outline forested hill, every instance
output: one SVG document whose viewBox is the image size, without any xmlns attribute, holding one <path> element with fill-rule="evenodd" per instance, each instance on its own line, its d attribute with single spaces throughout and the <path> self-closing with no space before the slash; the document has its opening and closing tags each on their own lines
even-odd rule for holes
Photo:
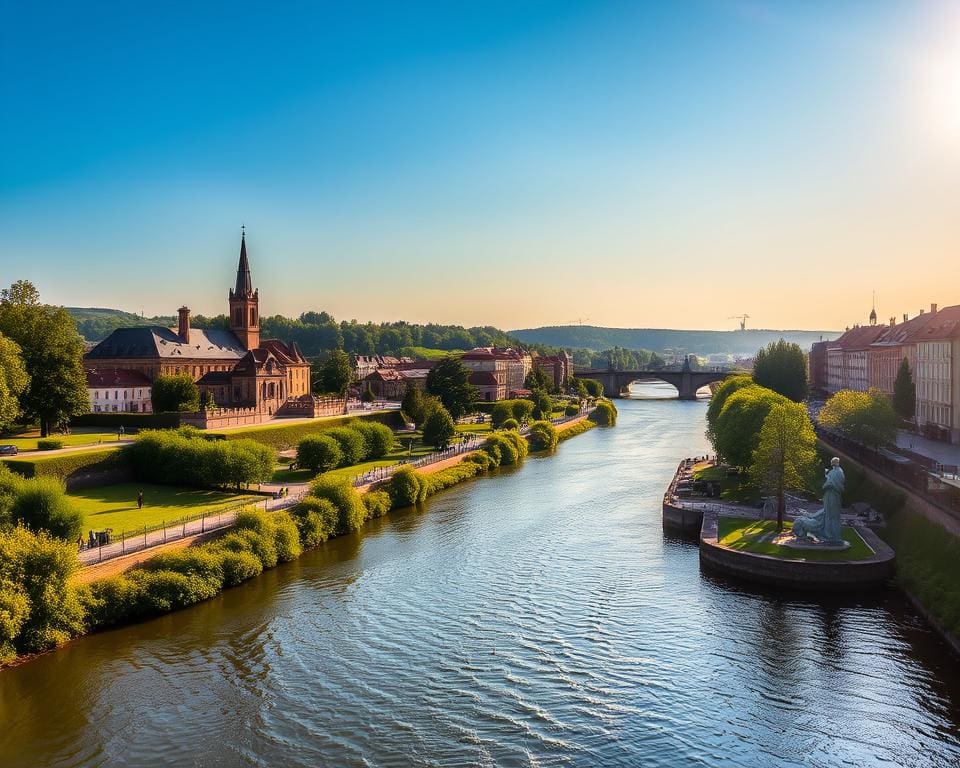
<svg viewBox="0 0 960 768">
<path fill-rule="evenodd" d="M 751 355 L 770 342 L 781 338 L 799 345 L 805 350 L 821 338 L 828 340 L 838 337 L 840 332 L 828 331 L 776 330 L 716 331 L 703 330 L 635 329 L 608 328 L 585 325 L 557 326 L 507 331 L 508 335 L 528 344 L 541 344 L 549 346 L 595 350 L 605 350 L 617 347 L 633 350 L 653 350 L 659 352 L 670 350 L 684 351 L 689 354 L 706 355 L 716 353 Z"/>
</svg>

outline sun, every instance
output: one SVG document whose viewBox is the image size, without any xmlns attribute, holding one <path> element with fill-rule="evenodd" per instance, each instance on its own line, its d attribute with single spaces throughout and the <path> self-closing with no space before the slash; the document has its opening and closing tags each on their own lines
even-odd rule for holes
<svg viewBox="0 0 960 768">
<path fill-rule="evenodd" d="M 941 28 L 930 46 L 921 54 L 919 72 L 920 95 L 923 101 L 923 111 L 933 138 L 938 142 L 951 146 L 960 152 L 960 14 L 956 14 Z"/>
</svg>

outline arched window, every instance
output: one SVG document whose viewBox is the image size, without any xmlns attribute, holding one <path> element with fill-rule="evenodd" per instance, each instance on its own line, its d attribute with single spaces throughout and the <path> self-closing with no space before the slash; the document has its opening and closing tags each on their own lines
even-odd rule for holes
<svg viewBox="0 0 960 768">
<path fill-rule="evenodd" d="M 273 382 L 268 383 L 268 397 L 272 400 L 275 396 L 275 386 Z"/>
<path fill-rule="evenodd" d="M 242 322 L 243 318 L 242 309 L 241 307 L 237 307 L 234 312 L 234 326 L 242 326 Z"/>
<path fill-rule="evenodd" d="M 257 323 L 256 316 L 256 308 L 252 307 L 250 309 L 250 325 L 254 327 Z"/>
</svg>

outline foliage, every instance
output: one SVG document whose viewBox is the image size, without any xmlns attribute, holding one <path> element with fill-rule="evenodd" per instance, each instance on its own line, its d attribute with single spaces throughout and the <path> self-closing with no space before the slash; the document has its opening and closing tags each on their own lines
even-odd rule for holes
<svg viewBox="0 0 960 768">
<path fill-rule="evenodd" d="M 17 343 L 0 333 L 0 432 L 6 431 L 13 425 L 20 413 L 20 398 L 30 382 L 24 362 L 21 349 Z"/>
<path fill-rule="evenodd" d="M 420 475 L 408 466 L 403 466 L 394 473 L 386 485 L 387 491 L 391 499 L 393 508 L 401 508 L 411 506 L 422 500 L 422 486 L 420 480 Z"/>
<path fill-rule="evenodd" d="M 842 433 L 851 439 L 871 447 L 876 448 L 894 443 L 899 422 L 899 418 L 889 400 L 883 393 L 873 387 L 866 392 L 857 392 L 850 390 L 841 390 L 829 398 L 819 414 L 818 421 L 822 426 Z"/>
<path fill-rule="evenodd" d="M 550 418 L 553 408 L 553 401 L 549 393 L 544 389 L 532 391 L 531 398 L 533 403 L 532 416 L 535 419 L 541 419 Z"/>
<path fill-rule="evenodd" d="M 553 382 L 542 369 L 538 367 L 534 367 L 527 375 L 524 382 L 524 388 L 531 390 L 541 390 L 548 391 L 553 388 Z"/>
<path fill-rule="evenodd" d="M 334 468 L 340 466 L 343 460 L 343 454 L 338 441 L 328 435 L 320 434 L 303 436 L 297 448 L 296 460 L 299 467 L 307 468 L 314 473 L 324 472 Z"/>
<path fill-rule="evenodd" d="M 411 384 L 407 389 L 401 402 L 401 410 L 420 427 L 427 417 L 425 395 L 421 387 L 415 384 Z"/>
<path fill-rule="evenodd" d="M 55 478 L 41 477 L 21 481 L 15 492 L 9 514 L 12 522 L 23 525 L 35 532 L 45 531 L 54 537 L 74 543 L 82 533 L 83 523 L 83 514 L 73 507 L 66 494 L 63 482 Z"/>
<path fill-rule="evenodd" d="M 320 368 L 317 375 L 314 389 L 319 392 L 335 394 L 342 397 L 346 392 L 353 377 L 353 370 L 349 356 L 341 349 L 333 349 L 326 360 Z"/>
<path fill-rule="evenodd" d="M 911 421 L 915 418 L 916 410 L 916 389 L 908 359 L 904 357 L 901 361 L 894 384 L 892 403 L 895 412 L 904 420 Z"/>
<path fill-rule="evenodd" d="M 308 549 L 318 546 L 334 535 L 338 525 L 339 513 L 337 509 L 329 499 L 323 499 L 308 495 L 297 505 L 292 510 L 295 522 L 299 530 L 302 546 Z"/>
<path fill-rule="evenodd" d="M 388 513 L 392 507 L 392 499 L 390 495 L 387 491 L 378 490 L 376 491 L 369 491 L 362 496 L 362 500 L 366 511 L 366 519 L 372 519 L 378 518 Z"/>
<path fill-rule="evenodd" d="M 591 413 L 589 418 L 597 424 L 601 426 L 615 426 L 617 418 L 617 411 L 613 403 L 608 400 L 601 400 L 596 403 L 595 410 Z"/>
<path fill-rule="evenodd" d="M 364 440 L 365 450 L 364 455 L 367 460 L 379 459 L 387 455 L 394 448 L 394 431 L 382 423 L 366 420 L 356 420 L 349 422 L 348 426 L 361 434 Z"/>
<path fill-rule="evenodd" d="M 750 375 L 740 375 L 727 378 L 716 386 L 709 403 L 706 416 L 707 428 L 706 435 L 714 444 L 715 424 L 728 398 L 737 391 L 756 385 Z"/>
<path fill-rule="evenodd" d="M 520 426 L 516 419 L 508 418 L 501 424 L 501 429 L 506 430 L 518 430 Z"/>
<path fill-rule="evenodd" d="M 34 533 L 21 526 L 0 533 L 0 657 L 10 658 L 14 653 L 37 652 L 60 645 L 83 630 L 83 606 L 71 578 L 79 567 L 75 543 L 62 542 L 44 532 Z"/>
<path fill-rule="evenodd" d="M 421 481 L 424 495 L 428 497 L 445 489 L 478 475 L 484 470 L 479 464 L 471 462 L 460 462 L 460 463 L 442 470 L 421 476 Z"/>
<path fill-rule="evenodd" d="M 531 449 L 537 451 L 551 451 L 555 449 L 559 440 L 557 428 L 547 420 L 534 421 L 530 426 L 528 435 L 528 439 Z"/>
<path fill-rule="evenodd" d="M 349 466 L 362 462 L 366 455 L 366 446 L 363 436 L 357 431 L 349 426 L 328 429 L 324 435 L 338 442 L 342 456 L 339 466 Z"/>
<path fill-rule="evenodd" d="M 577 416 L 580 412 L 580 407 L 574 403 L 570 403 L 564 407 L 564 415 L 569 417 L 570 416 Z"/>
<path fill-rule="evenodd" d="M 804 407 L 800 404 L 790 402 L 774 403 L 769 410 L 759 434 L 757 445 L 753 453 L 750 474 L 755 484 L 763 490 L 776 494 L 778 505 L 778 530 L 783 530 L 783 520 L 785 509 L 785 491 L 809 487 L 817 465 L 816 438 L 812 425 Z"/>
<path fill-rule="evenodd" d="M 88 409 L 86 378 L 83 366 L 83 344 L 70 315 L 62 308 L 56 308 L 41 304 L 39 294 L 31 282 L 20 280 L 0 292 L 0 333 L 20 347 L 25 370 L 30 380 L 20 396 L 20 409 L 26 417 L 39 420 L 43 437 L 47 436 L 52 426 L 66 421 L 70 416 L 82 413 Z"/>
<path fill-rule="evenodd" d="M 158 413 L 173 412 L 195 412 L 199 410 L 200 404 L 200 395 L 199 390 L 193 379 L 188 373 L 159 375 L 153 381 L 151 395 L 153 410 Z"/>
<path fill-rule="evenodd" d="M 441 407 L 434 411 L 427 419 L 423 427 L 423 441 L 439 450 L 447 448 L 456 433 L 456 427 L 451 414 Z"/>
<path fill-rule="evenodd" d="M 358 530 L 366 518 L 366 510 L 359 494 L 349 481 L 325 478 L 321 476 L 311 484 L 310 495 L 318 499 L 325 499 L 331 503 L 337 512 L 337 522 L 332 535 L 341 535 Z"/>
<path fill-rule="evenodd" d="M 249 439 L 278 450 L 284 450 L 296 447 L 300 439 L 307 434 L 323 433 L 330 429 L 345 426 L 360 420 L 401 426 L 399 412 L 393 411 L 368 414 L 357 417 L 331 417 L 290 424 L 265 425 L 234 429 L 221 433 L 210 432 L 206 433 L 210 437 L 230 441 L 242 439 Z"/>
<path fill-rule="evenodd" d="M 60 449 L 64 447 L 64 441 L 59 438 L 41 438 L 37 440 L 37 449 L 41 451 L 56 450 Z"/>
<path fill-rule="evenodd" d="M 522 424 L 530 417 L 534 409 L 534 401 L 524 398 L 503 400 L 493 403 L 490 410 L 492 425 L 494 429 L 502 428 L 503 423 L 507 420 L 511 418 Z"/>
<path fill-rule="evenodd" d="M 487 440 L 482 450 L 487 453 L 495 467 L 515 465 L 525 457 L 529 449 L 527 440 L 517 432 L 508 431 L 493 433 Z"/>
<path fill-rule="evenodd" d="M 469 383 L 470 372 L 457 357 L 449 355 L 437 363 L 428 373 L 426 381 L 426 392 L 438 397 L 449 414 L 454 419 L 458 419 L 470 412 L 473 403 L 478 397 L 477 389 Z"/>
<path fill-rule="evenodd" d="M 562 441 L 580 435 L 596 426 L 595 422 L 588 419 L 578 421 L 561 425 L 557 430 L 558 437 L 558 441 Z"/>
<path fill-rule="evenodd" d="M 534 408 L 534 402 L 526 398 L 518 398 L 504 402 L 509 402 L 511 407 L 513 418 L 517 420 L 520 424 L 524 424 L 532 415 Z"/>
<path fill-rule="evenodd" d="M 772 390 L 796 402 L 800 402 L 806 398 L 809 388 L 806 356 L 798 344 L 787 342 L 782 338 L 757 351 L 755 358 L 753 372 L 753 379 L 756 384 Z"/>
<path fill-rule="evenodd" d="M 105 448 L 78 451 L 49 456 L 21 457 L 2 461 L 11 469 L 25 477 L 54 477 L 65 481 L 69 478 L 82 474 L 100 474 L 104 473 L 121 474 L 128 470 L 128 449 Z"/>
<path fill-rule="evenodd" d="M 584 386 L 588 395 L 594 398 L 601 398 L 604 394 L 602 385 L 598 380 L 587 378 L 579 378 L 578 381 L 580 381 Z"/>
<path fill-rule="evenodd" d="M 771 390 L 754 384 L 738 390 L 729 395 L 715 423 L 712 436 L 714 448 L 731 466 L 745 469 L 751 465 L 753 453 L 757 446 L 761 429 L 772 405 L 787 402 L 785 397 Z"/>
<path fill-rule="evenodd" d="M 275 460 L 274 452 L 269 448 L 251 440 L 221 441 L 205 439 L 197 430 L 182 429 L 175 431 L 142 431 L 129 449 L 133 469 L 137 478 L 143 481 L 169 485 L 212 486 L 234 486 L 239 490 L 242 484 L 266 482 L 272 477 Z"/>
</svg>

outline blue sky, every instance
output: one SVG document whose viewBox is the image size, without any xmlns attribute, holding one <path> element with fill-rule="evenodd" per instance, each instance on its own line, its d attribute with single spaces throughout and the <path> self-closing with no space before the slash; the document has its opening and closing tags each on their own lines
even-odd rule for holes
<svg viewBox="0 0 960 768">
<path fill-rule="evenodd" d="M 882 316 L 958 302 L 942 281 L 960 249 L 955 219 L 960 209 L 960 133 L 954 133 L 951 83 L 927 97 L 927 54 L 945 50 L 938 72 L 960 68 L 958 19 L 948 5 L 903 3 L 774 3 L 710 1 L 682 3 L 373 3 L 8 5 L 1 35 L 0 279 L 32 278 L 49 302 L 170 313 L 184 302 L 200 313 L 221 312 L 235 262 L 241 221 L 247 225 L 253 272 L 267 314 L 325 309 L 343 318 L 482 323 L 513 327 L 563 323 L 578 317 L 614 326 L 730 327 L 729 315 L 747 311 L 761 327 L 835 328 L 863 320 L 874 288 Z M 903 271 L 921 256 L 928 269 Z"/>
</svg>

